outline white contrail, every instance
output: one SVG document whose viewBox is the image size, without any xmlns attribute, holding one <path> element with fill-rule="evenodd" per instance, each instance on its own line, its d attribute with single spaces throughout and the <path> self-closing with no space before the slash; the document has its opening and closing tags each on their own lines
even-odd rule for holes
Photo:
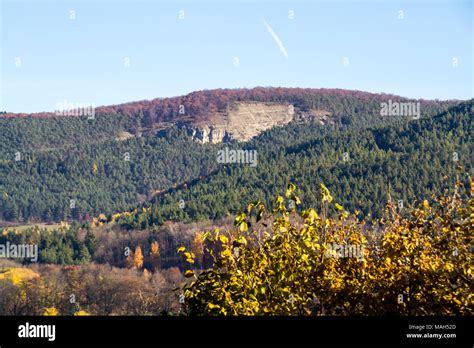
<svg viewBox="0 0 474 348">
<path fill-rule="evenodd" d="M 288 59 L 288 54 L 285 47 L 284 48 L 283 44 L 277 35 L 270 26 L 264 19 L 263 22 L 268 31 L 275 41 L 279 48 L 281 52 L 282 52 L 286 59 Z"/>
</svg>

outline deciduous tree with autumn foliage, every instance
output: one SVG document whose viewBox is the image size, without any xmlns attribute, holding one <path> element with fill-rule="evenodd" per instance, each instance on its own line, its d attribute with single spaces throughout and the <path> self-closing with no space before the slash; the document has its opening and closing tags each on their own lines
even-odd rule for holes
<svg viewBox="0 0 474 348">
<path fill-rule="evenodd" d="M 141 247 L 139 244 L 135 249 L 133 260 L 133 268 L 140 269 L 143 267 L 144 257 L 142 253 Z"/>
<path fill-rule="evenodd" d="M 239 214 L 235 220 L 236 229 L 224 232 L 217 230 L 203 234 L 214 263 L 212 267 L 201 272 L 191 269 L 184 273 L 191 280 L 179 290 L 185 297 L 183 307 L 189 315 L 380 315 L 384 314 L 407 315 L 466 315 L 473 312 L 471 246 L 474 220 L 474 184 L 469 178 L 469 188 L 456 181 L 454 193 L 437 198 L 430 202 L 424 201 L 416 207 L 402 211 L 389 201 L 384 217 L 377 222 L 359 220 L 356 214 L 349 214 L 340 204 L 336 203 L 326 187 L 321 185 L 321 206 L 319 212 L 312 208 L 301 210 L 297 208 L 301 204 L 294 185 L 289 185 L 285 196 L 293 203 L 288 206 L 282 196 L 277 197 L 273 211 L 268 214 L 265 206 L 258 201 L 249 204 L 247 211 Z M 194 254 L 178 248 L 188 263 L 194 264 Z M 337 217 L 330 218 L 326 212 L 332 204 L 338 212 Z"/>
</svg>

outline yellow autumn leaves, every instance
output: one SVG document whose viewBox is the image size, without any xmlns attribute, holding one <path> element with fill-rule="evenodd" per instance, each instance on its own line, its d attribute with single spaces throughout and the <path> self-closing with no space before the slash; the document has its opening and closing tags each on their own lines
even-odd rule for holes
<svg viewBox="0 0 474 348">
<path fill-rule="evenodd" d="M 151 208 L 147 208 L 143 207 L 141 209 L 135 208 L 134 210 L 130 211 L 126 211 L 122 213 L 116 213 L 111 215 L 109 219 L 106 215 L 102 213 L 92 219 L 90 224 L 91 228 L 95 228 L 99 226 L 102 226 L 106 224 L 112 224 L 118 222 L 120 219 L 125 218 L 125 219 L 133 217 L 134 215 L 139 213 L 142 214 L 147 215 L 151 212 Z"/>
<path fill-rule="evenodd" d="M 43 311 L 43 316 L 56 316 L 60 315 L 59 311 L 54 307 L 45 307 Z M 87 316 L 91 315 L 87 312 L 83 310 L 78 310 L 80 311 L 77 311 L 72 315 L 77 316 Z"/>
<path fill-rule="evenodd" d="M 310 207 L 297 214 L 293 206 L 288 209 L 282 196 L 277 197 L 272 214 L 267 214 L 264 206 L 259 201 L 249 204 L 246 213 L 237 214 L 234 224 L 236 229 L 224 232 L 217 230 L 204 233 L 202 237 L 206 252 L 212 260 L 213 266 L 199 273 L 195 268 L 184 274 L 192 279 L 179 290 L 185 297 L 183 308 L 188 314 L 243 315 L 376 315 L 384 314 L 439 315 L 468 314 L 473 312 L 471 248 L 474 217 L 473 186 L 470 180 L 470 188 L 465 192 L 456 189 L 454 194 L 438 198 L 431 204 L 424 199 L 417 208 L 402 214 L 390 202 L 381 221 L 359 221 L 356 215 L 351 215 L 338 203 L 333 203 L 333 198 L 326 186 L 320 185 L 321 213 Z M 296 186 L 289 184 L 285 195 L 298 206 L 301 202 L 295 193 Z M 193 265 L 194 255 L 182 247 L 178 250 L 185 260 Z M 337 216 L 329 217 L 331 203 Z"/>
<path fill-rule="evenodd" d="M 8 281 L 14 285 L 20 285 L 21 283 L 29 281 L 36 278 L 38 278 L 41 276 L 39 274 L 28 268 L 16 267 L 12 267 L 14 268 L 9 268 L 3 271 L 0 271 L 0 281 Z"/>
</svg>

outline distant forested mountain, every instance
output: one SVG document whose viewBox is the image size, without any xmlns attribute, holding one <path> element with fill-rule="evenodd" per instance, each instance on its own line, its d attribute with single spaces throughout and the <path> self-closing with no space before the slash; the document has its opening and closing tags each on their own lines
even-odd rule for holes
<svg viewBox="0 0 474 348">
<path fill-rule="evenodd" d="M 472 102 L 415 101 L 394 96 L 352 91 L 318 89 L 257 88 L 250 90 L 220 90 L 196 92 L 186 96 L 97 108 L 95 118 L 55 116 L 49 114 L 0 116 L 0 219 L 12 221 L 41 221 L 84 220 L 102 213 L 108 214 L 134 208 L 138 204 L 153 208 L 153 214 L 141 220 L 140 225 L 176 220 L 215 219 L 241 209 L 242 204 L 255 197 L 269 199 L 290 180 L 297 183 L 303 192 L 302 197 L 312 204 L 318 199 L 314 186 L 324 181 L 349 208 L 358 207 L 365 213 L 378 214 L 390 191 L 394 197 L 408 200 L 414 193 L 427 194 L 432 188 L 442 187 L 442 177 L 454 171 L 453 152 L 457 153 L 459 163 L 471 168 L 471 142 Z M 197 122 L 204 124 L 224 116 L 235 102 L 260 102 L 294 107 L 295 117 L 288 124 L 266 130 L 247 142 L 230 141 L 216 144 L 204 144 L 194 141 L 183 124 Z M 420 102 L 421 119 L 380 115 L 381 103 L 389 101 Z M 218 151 L 225 148 L 239 150 L 257 150 L 258 163 L 255 168 L 245 164 L 222 164 L 216 160 Z"/>
</svg>

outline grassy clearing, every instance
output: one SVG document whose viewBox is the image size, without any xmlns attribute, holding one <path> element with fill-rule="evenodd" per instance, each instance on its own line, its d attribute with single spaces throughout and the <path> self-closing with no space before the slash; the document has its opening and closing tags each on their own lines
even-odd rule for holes
<svg viewBox="0 0 474 348">
<path fill-rule="evenodd" d="M 58 229 L 60 225 L 61 224 L 51 224 L 41 223 L 37 223 L 35 224 L 15 225 L 5 226 L 1 226 L 0 229 L 7 229 L 11 230 L 14 229 L 20 232 L 25 230 L 29 228 L 33 228 L 33 227 L 37 226 L 41 229 L 51 230 Z"/>
</svg>

